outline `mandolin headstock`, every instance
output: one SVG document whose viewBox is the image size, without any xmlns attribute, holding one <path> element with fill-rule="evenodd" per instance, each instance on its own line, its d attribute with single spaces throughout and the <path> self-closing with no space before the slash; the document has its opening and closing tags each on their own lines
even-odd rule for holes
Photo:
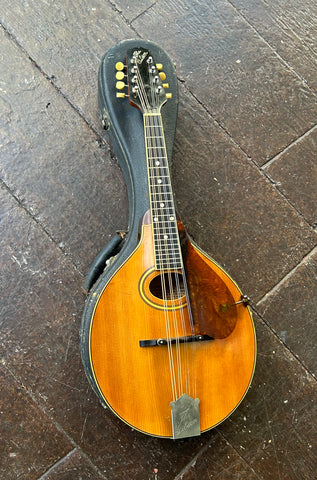
<svg viewBox="0 0 317 480">
<path fill-rule="evenodd" d="M 126 66 L 121 62 L 116 63 L 116 80 L 117 78 L 116 88 L 121 91 L 117 91 L 117 97 L 122 98 L 128 95 L 122 90 L 128 88 L 128 94 L 130 104 L 138 108 L 144 113 L 159 113 L 162 106 L 173 94 L 164 92 L 169 87 L 168 83 L 163 83 L 166 79 L 166 74 L 162 71 L 163 65 L 155 62 L 151 52 L 143 48 L 133 48 L 127 52 L 126 61 Z"/>
</svg>

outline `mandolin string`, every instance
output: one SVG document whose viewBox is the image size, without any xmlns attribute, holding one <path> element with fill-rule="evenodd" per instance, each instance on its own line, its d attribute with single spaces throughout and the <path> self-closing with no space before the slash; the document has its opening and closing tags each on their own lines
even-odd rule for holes
<svg viewBox="0 0 317 480">
<path fill-rule="evenodd" d="M 179 237 L 178 242 L 179 253 L 181 261 L 181 266 L 184 288 L 184 293 L 186 298 L 187 308 L 191 330 L 192 333 L 194 333 L 194 327 L 192 318 L 192 314 L 190 304 L 186 279 L 186 275 L 183 262 L 182 254 L 180 246 Z M 184 350 L 185 362 L 187 365 L 186 388 L 187 393 L 190 395 L 190 387 L 191 389 L 190 380 L 191 376 L 190 375 L 189 348 L 187 340 L 185 340 Z M 177 271 L 177 260 L 175 254 L 177 252 L 174 248 L 174 262 L 175 280 L 177 292 L 179 297 L 183 296 L 183 292 L 181 292 L 179 281 L 179 277 Z M 183 336 L 187 337 L 186 325 L 184 315 L 183 309 L 181 309 L 180 314 L 183 332 Z M 173 212 L 174 220 L 176 228 L 178 235 L 177 223 L 176 219 L 175 210 Z M 194 384 L 194 390 L 196 393 L 196 378 Z M 162 136 L 163 138 L 163 125 L 161 121 Z M 168 155 L 165 152 L 166 160 Z M 196 350 L 196 344 L 193 349 Z M 170 225 L 170 231 L 171 229 L 171 223 Z M 192 345 L 189 347 L 192 349 Z M 168 163 L 167 168 L 168 170 Z"/>
<path fill-rule="evenodd" d="M 182 368 L 181 353 L 179 339 L 178 323 L 177 321 L 175 308 L 177 305 L 174 299 L 183 297 L 180 287 L 177 269 L 177 262 L 175 246 L 172 239 L 173 230 L 172 229 L 172 223 L 169 223 L 169 230 L 171 241 L 171 248 L 170 250 L 174 252 L 173 261 L 173 265 L 170 264 L 170 256 L 168 247 L 164 249 L 167 253 L 168 278 L 169 282 L 170 295 L 172 302 L 172 311 L 176 342 L 175 348 L 178 367 L 178 371 L 179 387 L 180 393 L 183 392 L 182 379 Z M 154 124 L 155 136 L 156 138 L 161 137 L 161 156 L 166 159 L 166 163 L 165 167 L 168 174 L 168 169 L 167 158 L 164 139 L 163 130 L 159 108 L 159 99 L 156 95 L 157 101 L 156 108 L 157 115 L 151 119 L 158 122 Z M 190 380 L 188 354 L 188 348 L 184 348 L 186 355 L 185 355 L 187 366 L 186 387 L 186 391 L 189 391 Z M 181 307 L 180 311 L 181 323 L 183 330 L 183 335 L 186 336 L 185 322 L 183 309 Z M 173 206 L 171 185 L 169 185 L 170 190 L 169 195 L 171 196 L 172 210 L 172 214 L 174 218 L 175 230 L 177 229 L 174 206 Z M 174 275 L 177 294 L 175 298 L 172 277 L 172 271 L 174 271 Z M 177 238 L 178 254 L 181 256 L 180 246 L 178 236 Z M 164 234 L 166 234 L 166 229 L 165 222 L 163 222 Z M 164 274 L 161 278 L 165 284 Z M 156 129 L 161 135 L 156 134 Z M 165 190 L 165 194 L 168 198 L 168 194 Z"/>
<path fill-rule="evenodd" d="M 165 217 L 169 215 L 174 215 L 173 210 L 167 214 L 163 212 L 162 221 L 162 233 L 165 244 L 164 255 L 167 257 L 163 259 L 163 263 L 165 263 L 163 270 L 166 268 L 169 288 L 169 299 L 171 302 L 171 309 L 170 311 L 173 319 L 175 343 L 176 359 L 178 378 L 179 397 L 183 392 L 182 364 L 181 357 L 181 353 L 179 339 L 180 336 L 178 326 L 176 309 L 177 305 L 176 300 L 181 295 L 174 295 L 173 275 L 174 273 L 175 283 L 177 278 L 175 248 L 174 251 L 172 266 L 170 262 L 171 257 L 170 252 L 172 252 L 174 247 L 173 233 L 170 222 L 167 230 Z M 157 149 L 159 156 L 165 160 L 165 163 L 160 170 L 162 174 L 159 177 L 169 178 L 164 174 L 168 173 L 167 168 L 167 160 L 164 142 L 163 133 L 160 122 L 161 117 L 159 111 L 158 104 L 157 109 L 158 114 L 153 119 L 156 139 L 160 139 L 158 143 L 160 144 Z M 160 202 L 165 206 L 171 197 L 171 186 L 162 181 L 160 188 Z M 172 210 L 170 206 L 168 210 Z"/>
<path fill-rule="evenodd" d="M 185 339 L 182 350 L 183 352 L 185 368 L 186 375 L 185 378 L 185 390 L 188 395 L 190 395 L 190 385 L 189 362 L 189 352 L 188 343 L 186 339 L 187 336 L 185 319 L 183 307 L 179 311 L 179 313 L 181 322 L 182 334 L 181 336 L 185 337 Z M 174 260 L 173 264 L 175 279 L 176 289 L 177 295 L 175 296 L 179 298 L 183 297 L 183 293 L 180 286 L 180 282 L 178 272 L 177 253 L 180 257 L 182 273 L 184 279 L 183 262 L 179 240 L 178 236 L 178 232 L 175 209 L 173 212 L 174 222 L 175 231 L 177 235 L 177 249 L 174 248 Z M 180 345 L 178 341 L 178 349 L 180 352 Z M 172 226 L 170 223 L 170 230 L 172 233 Z"/>
<path fill-rule="evenodd" d="M 164 307 L 167 320 L 168 339 L 168 343 L 170 346 L 170 352 L 173 364 L 174 364 L 174 358 L 171 340 L 169 314 L 167 301 L 172 300 L 172 307 L 171 311 L 174 327 L 174 336 L 176 339 L 176 344 L 179 342 L 177 329 L 176 314 L 173 305 L 173 287 L 170 267 L 168 263 L 169 259 L 169 254 L 167 244 L 163 250 L 162 243 L 160 242 L 157 250 L 159 251 L 160 271 Z M 161 159 L 165 159 L 164 151 L 161 144 L 162 140 L 159 143 L 160 132 L 156 120 L 159 114 L 158 97 L 151 88 L 152 98 L 152 104 L 156 107 L 152 113 L 155 114 L 149 117 L 151 129 L 151 138 L 154 156 L 156 157 L 154 171 L 154 179 L 164 177 L 164 170 L 165 166 Z M 166 235 L 166 231 L 165 222 L 163 221 L 161 225 L 158 220 L 161 216 L 161 211 L 157 205 L 166 204 L 166 200 L 164 196 L 163 188 L 164 182 L 161 184 L 157 183 L 154 188 L 158 195 L 156 198 L 156 207 L 154 221 L 157 219 L 159 230 L 158 238 L 165 237 Z M 180 396 L 180 392 L 182 391 L 182 382 L 181 363 L 179 353 L 176 346 L 176 359 L 177 375 L 179 391 L 176 397 Z M 167 271 L 169 291 L 169 295 L 167 297 L 167 293 L 165 277 L 165 268 Z M 167 258 L 163 258 L 164 254 Z"/>
<path fill-rule="evenodd" d="M 165 270 L 163 267 L 165 259 L 163 257 L 164 250 L 163 250 L 161 242 L 159 241 L 161 236 L 166 234 L 165 230 L 164 228 L 163 232 L 159 231 L 156 241 L 156 250 L 159 254 L 159 267 L 162 289 L 162 293 L 164 308 L 164 313 L 167 335 L 167 342 L 172 365 L 174 366 L 174 360 L 173 349 L 171 341 L 171 330 L 168 307 L 168 299 L 165 276 Z M 160 175 L 161 166 L 157 165 L 158 159 L 158 150 L 155 145 L 157 138 L 156 130 L 154 122 L 156 116 L 152 115 L 149 116 L 150 128 L 150 135 L 152 144 L 153 162 L 153 168 L 154 178 L 158 178 L 161 176 L 156 174 L 157 170 Z M 155 204 L 154 223 L 156 218 L 159 219 L 159 210 L 158 205 L 165 201 L 162 197 L 162 191 L 160 187 L 154 186 L 152 181 L 153 188 L 156 197 Z M 178 399 L 179 393 L 177 390 L 177 384 L 175 376 L 175 372 L 173 372 L 173 377 L 175 382 L 176 396 L 174 400 Z M 176 356 L 176 365 L 179 379 L 179 360 Z M 171 292 L 171 284 L 169 278 L 169 289 Z"/>
<path fill-rule="evenodd" d="M 194 327 L 188 292 L 185 269 L 183 263 L 179 239 L 177 239 L 182 268 L 181 267 L 184 286 L 184 291 L 187 303 L 187 308 L 191 330 L 192 333 L 194 333 Z M 190 391 L 191 387 L 190 382 L 190 371 L 189 352 L 189 348 L 193 349 L 195 354 L 196 349 L 196 345 L 189 347 L 187 340 L 185 340 L 184 349 L 185 362 L 187 365 L 186 388 L 187 393 L 190 395 Z M 179 279 L 177 269 L 177 259 L 175 254 L 178 251 L 174 249 L 174 263 L 173 263 L 175 279 L 177 295 L 176 298 L 179 298 L 184 295 L 180 287 Z M 183 334 L 186 338 L 186 325 L 185 321 L 184 312 L 181 307 L 180 312 L 181 322 L 183 330 Z M 196 396 L 196 372 L 194 378 L 194 391 Z M 175 215 L 175 211 L 173 211 L 174 220 L 177 231 L 177 225 Z M 161 121 L 161 136 L 163 139 L 163 126 Z M 178 351 L 180 349 L 179 342 L 177 342 Z M 170 231 L 172 234 L 172 228 L 170 223 Z M 166 150 L 164 154 L 167 160 Z M 165 151 L 165 145 L 163 145 L 163 148 Z M 167 168 L 168 170 L 168 164 L 166 164 Z M 159 119 L 162 117 L 158 117 L 158 121 Z M 173 287 L 171 291 L 174 291 Z M 173 305 L 176 305 L 175 301 Z M 170 193 L 172 196 L 172 191 Z"/>
<path fill-rule="evenodd" d="M 161 274 L 163 296 L 165 300 L 163 300 L 164 308 L 164 313 L 166 333 L 168 350 L 169 366 L 170 370 L 171 380 L 172 396 L 175 401 L 177 396 L 176 387 L 175 370 L 174 366 L 171 342 L 170 328 L 168 319 L 167 314 L 166 303 L 166 293 L 165 278 Z M 138 93 L 144 115 L 144 120 L 145 130 L 148 128 L 147 121 L 150 118 L 146 114 L 151 112 L 150 106 L 148 100 L 145 89 L 137 63 L 135 60 L 139 89 Z M 150 146 L 148 140 L 147 132 L 145 131 L 146 144 L 146 148 L 151 147 L 150 153 L 154 153 L 152 139 L 150 138 Z M 151 182 L 149 179 L 150 196 L 152 196 L 151 186 Z M 148 168 L 150 169 L 151 165 L 149 164 L 154 162 L 152 158 L 150 163 L 150 159 Z M 148 157 L 154 157 L 154 155 L 148 155 Z M 151 132 L 150 128 L 150 136 L 152 138 Z"/>
<path fill-rule="evenodd" d="M 172 311 L 174 327 L 176 342 L 175 347 L 178 366 L 179 392 L 180 396 L 183 392 L 184 394 L 183 387 L 182 362 L 181 355 L 181 351 L 179 339 L 180 336 L 177 318 L 176 308 L 179 304 L 176 300 L 181 298 L 181 294 L 178 275 L 177 255 L 175 255 L 181 251 L 175 249 L 175 239 L 172 238 L 175 233 L 176 228 L 175 228 L 173 233 L 172 223 L 174 220 L 176 227 L 175 216 L 175 212 L 172 203 L 166 216 L 170 216 L 174 219 L 167 222 L 168 226 L 168 231 L 166 227 L 165 219 L 163 222 L 164 228 L 164 233 L 168 232 L 170 236 L 170 247 L 166 245 L 167 259 L 167 267 L 171 301 L 172 303 Z M 167 155 L 164 143 L 164 133 L 162 127 L 161 116 L 160 114 L 155 118 L 156 122 L 156 127 L 158 131 L 158 137 L 161 137 L 160 153 L 165 158 L 166 164 L 164 166 L 168 173 Z M 171 185 L 165 185 L 165 194 L 166 198 L 163 198 L 163 203 L 172 200 L 172 194 Z M 174 288 L 173 281 L 173 274 L 176 288 Z M 183 312 L 180 308 L 180 316 L 182 317 Z M 186 391 L 188 386 L 186 381 Z M 168 187 L 170 190 L 168 193 Z M 174 293 L 176 289 L 176 294 Z"/>
<path fill-rule="evenodd" d="M 164 135 L 157 135 L 156 130 L 162 128 L 159 123 L 160 117 L 159 112 L 157 116 L 149 116 L 150 122 L 150 130 L 153 130 L 150 135 L 150 146 L 153 153 L 158 151 L 154 147 L 152 137 L 156 138 Z M 138 66 L 137 67 L 137 71 L 141 93 L 139 92 L 140 101 L 144 112 L 152 113 L 141 77 Z M 172 384 L 175 382 L 175 377 L 173 361 L 173 355 L 171 345 L 171 340 L 169 320 L 167 316 L 166 325 L 167 337 L 169 349 L 170 365 Z M 179 381 L 182 381 L 180 352 L 179 341 L 176 340 L 176 346 L 179 384 L 180 392 L 182 391 L 182 386 Z M 163 298 L 164 308 L 164 313 L 168 313 L 166 308 L 167 304 L 166 288 L 165 281 L 164 270 L 161 269 L 161 278 Z M 174 271 L 176 287 L 178 295 L 176 297 L 182 297 L 179 283 L 179 279 L 177 269 L 177 261 L 174 248 Z M 176 306 L 171 275 L 171 265 L 168 263 L 168 273 L 170 296 L 172 301 L 172 305 Z M 175 335 L 177 339 L 179 335 L 178 332 L 175 312 L 173 307 L 173 312 Z M 186 337 L 186 333 L 183 309 L 181 309 L 181 317 L 184 334 Z M 166 158 L 164 141 L 160 147 L 161 152 Z M 189 299 L 187 293 L 187 287 L 185 290 L 189 314 L 190 312 Z M 150 89 L 152 97 L 152 105 L 155 105 L 155 100 L 153 92 L 153 89 Z M 182 272 L 185 285 L 187 283 L 183 266 L 182 267 Z M 163 265 L 161 248 L 159 252 L 161 265 Z M 168 248 L 166 249 L 168 262 L 170 261 L 170 257 Z M 189 369 L 188 372 L 188 380 L 186 379 L 186 385 L 190 385 L 189 378 Z M 186 362 L 189 367 L 188 354 L 188 349 L 186 349 L 187 353 L 186 356 L 187 360 Z M 158 125 L 152 122 L 157 118 L 158 120 Z M 158 210 L 156 206 L 156 212 L 154 215 L 158 217 Z M 166 231 L 165 222 L 163 222 L 165 233 Z M 170 223 L 169 228 L 170 234 L 172 232 Z M 156 112 L 160 111 L 157 104 Z M 160 195 L 162 194 L 160 190 Z"/>
<path fill-rule="evenodd" d="M 176 352 L 176 361 L 178 377 L 178 385 L 179 389 L 178 396 L 180 396 L 183 391 L 182 376 L 182 365 L 179 344 L 179 335 L 177 317 L 175 306 L 176 306 L 172 275 L 172 271 L 170 263 L 170 252 L 168 238 L 166 227 L 165 214 L 163 209 L 162 233 L 160 232 L 165 240 L 165 249 L 163 250 L 161 244 L 160 247 L 161 250 L 160 255 L 161 259 L 164 252 L 165 257 L 161 265 L 162 271 L 162 277 L 165 283 L 165 276 L 164 272 L 166 268 L 169 288 L 169 299 L 171 302 L 171 312 L 174 328 L 174 336 L 176 340 L 175 348 Z M 163 132 L 161 128 L 160 121 L 161 118 L 159 106 L 159 98 L 156 94 L 156 115 L 152 117 L 152 123 L 154 130 L 157 147 L 156 152 L 161 159 L 164 159 L 163 166 L 158 166 L 158 177 L 169 178 L 164 174 L 168 173 L 168 169 L 166 153 L 165 149 Z M 160 197 L 159 201 L 160 205 L 166 206 L 168 201 L 170 200 L 169 196 L 172 193 L 167 191 L 168 188 L 163 180 L 159 187 L 159 191 Z M 171 244 L 173 247 L 173 239 L 170 225 L 169 231 Z M 174 267 L 174 276 L 176 271 Z M 159 217 L 161 217 L 161 213 L 159 213 Z M 165 261 L 166 267 L 164 264 Z"/>
<path fill-rule="evenodd" d="M 168 213 L 174 218 L 169 223 L 169 230 L 172 248 L 170 249 L 174 254 L 172 257 L 172 266 L 170 263 L 170 256 L 167 248 L 168 255 L 167 256 L 169 264 L 168 265 L 168 275 L 172 300 L 174 317 L 174 327 L 176 335 L 176 345 L 175 347 L 177 354 L 179 369 L 179 378 L 180 392 L 183 393 L 182 380 L 182 367 L 180 343 L 178 337 L 179 337 L 178 324 L 176 317 L 175 307 L 179 305 L 174 299 L 180 299 L 183 295 L 180 286 L 178 272 L 177 253 L 180 257 L 183 275 L 184 275 L 182 258 L 178 235 L 177 225 L 173 201 L 172 202 L 172 212 Z M 161 152 L 166 160 L 165 168 L 166 168 L 168 174 L 169 172 L 167 161 L 167 156 L 164 139 L 164 132 L 160 112 L 156 118 L 157 122 L 156 126 L 159 131 L 159 137 L 161 137 Z M 185 356 L 185 364 L 187 364 L 187 374 L 185 378 L 186 384 L 186 390 L 190 395 L 190 379 L 189 368 L 188 347 L 188 343 L 185 341 L 183 352 Z M 181 319 L 181 324 L 183 331 L 183 336 L 186 336 L 186 328 L 183 307 L 179 311 Z M 174 287 L 172 283 L 172 271 L 174 274 L 176 289 L 176 295 L 174 295 Z M 176 232 L 177 236 L 177 249 L 175 249 L 175 243 L 172 236 Z M 171 183 L 169 186 L 170 192 L 165 194 L 170 196 L 172 200 L 172 194 Z M 174 222 L 175 230 L 172 229 L 172 222 Z"/>
<path fill-rule="evenodd" d="M 150 139 L 152 150 L 153 163 L 152 170 L 154 174 L 154 182 L 152 182 L 156 197 L 155 202 L 155 208 L 154 221 L 155 223 L 155 218 L 160 219 L 160 212 L 158 205 L 162 203 L 162 192 L 160 184 L 155 184 L 155 179 L 160 177 L 161 165 L 162 159 L 158 160 L 159 156 L 159 150 L 157 140 L 158 140 L 157 129 L 155 124 L 155 120 L 158 110 L 158 106 L 156 103 L 157 96 L 151 88 L 152 104 L 156 107 L 151 113 L 155 114 L 149 116 L 150 132 Z M 171 364 L 173 367 L 173 378 L 176 392 L 174 400 L 178 398 L 179 394 L 177 391 L 177 384 L 174 366 L 174 358 L 171 337 L 172 337 L 171 332 L 170 318 L 168 308 L 168 299 L 165 276 L 165 272 L 163 267 L 165 259 L 163 257 L 164 251 L 160 242 L 162 233 L 160 230 L 157 234 L 157 241 L 159 245 L 155 245 L 155 250 L 159 251 L 160 273 L 164 311 L 165 325 L 166 323 L 167 340 Z M 179 367 L 180 363 L 178 358 L 176 356 L 176 367 L 178 374 L 178 379 L 180 378 L 179 371 Z M 171 283 L 169 278 L 169 289 L 171 293 Z M 158 170 L 159 175 L 156 175 Z"/>
</svg>

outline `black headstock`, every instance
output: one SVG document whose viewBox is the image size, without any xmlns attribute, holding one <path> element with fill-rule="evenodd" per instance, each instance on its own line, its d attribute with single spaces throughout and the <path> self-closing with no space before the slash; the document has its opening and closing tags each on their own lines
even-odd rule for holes
<svg viewBox="0 0 317 480">
<path fill-rule="evenodd" d="M 150 51 L 143 48 L 133 48 L 127 52 L 126 61 L 126 66 L 121 62 L 116 63 L 117 72 L 116 77 L 118 81 L 116 85 L 118 90 L 123 90 L 126 86 L 128 89 L 129 103 L 138 108 L 144 113 L 159 113 L 162 106 L 168 98 L 171 98 L 171 94 L 164 92 L 168 87 L 168 83 L 163 83 L 166 78 L 165 74 L 162 70 L 162 64 L 156 63 Z M 124 97 L 127 95 L 123 92 L 118 92 L 116 97 Z M 127 78 L 127 84 L 123 81 Z"/>
</svg>

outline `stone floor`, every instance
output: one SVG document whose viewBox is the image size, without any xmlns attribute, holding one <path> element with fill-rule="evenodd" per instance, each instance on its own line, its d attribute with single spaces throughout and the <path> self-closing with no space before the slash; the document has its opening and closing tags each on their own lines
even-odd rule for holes
<svg viewBox="0 0 317 480">
<path fill-rule="evenodd" d="M 147 480 L 191 479 L 299 480 L 316 478 L 317 461 L 316 422 L 317 265 L 316 206 L 317 175 L 316 164 L 317 128 L 316 85 L 316 10 L 312 1 L 253 0 L 156 0 L 94 0 L 66 1 L 34 0 L 1 0 L 0 112 L 1 118 L 1 298 L 0 480 L 142 479 Z M 180 89 L 180 105 L 173 164 L 174 188 L 180 215 L 194 240 L 223 266 L 251 298 L 258 340 L 257 366 L 252 386 L 239 408 L 220 426 L 196 439 L 173 441 L 151 438 L 134 431 L 100 406 L 84 375 L 80 359 L 78 331 L 85 299 L 82 286 L 92 260 L 117 230 L 127 227 L 128 202 L 123 178 L 100 123 L 97 106 L 97 71 L 102 55 L 119 40 L 136 37 L 147 38 L 159 43 L 175 59 Z"/>
</svg>

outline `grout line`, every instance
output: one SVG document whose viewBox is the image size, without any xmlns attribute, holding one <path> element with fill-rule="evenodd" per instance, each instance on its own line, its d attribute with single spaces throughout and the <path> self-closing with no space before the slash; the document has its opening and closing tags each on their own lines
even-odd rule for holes
<svg viewBox="0 0 317 480">
<path fill-rule="evenodd" d="M 251 306 L 252 309 L 257 315 L 260 318 L 264 325 L 270 332 L 278 341 L 289 353 L 302 367 L 308 375 L 309 374 L 316 383 L 317 379 L 315 373 L 310 370 L 296 353 L 282 340 L 269 322 L 265 320 L 262 314 L 257 311 L 255 307 Z"/>
<path fill-rule="evenodd" d="M 190 467 L 195 465 L 196 462 L 199 457 L 208 449 L 211 444 L 213 440 L 212 438 L 211 440 L 201 448 L 198 452 L 181 470 L 174 478 L 173 480 L 181 480 L 183 476 Z"/>
<path fill-rule="evenodd" d="M 63 429 L 60 425 L 47 414 L 45 408 L 39 404 L 33 392 L 27 389 L 28 394 L 36 404 L 41 411 L 49 418 L 59 431 L 61 431 L 74 447 L 67 455 L 55 463 L 39 480 L 45 480 L 46 475 L 78 450 L 99 475 L 103 478 L 105 478 L 102 474 L 85 453 Z M 76 106 L 72 103 L 58 86 L 54 82 L 52 78 L 48 76 L 32 58 L 11 32 L 2 24 L 5 31 L 14 42 L 23 52 L 33 64 L 61 95 L 85 122 L 92 131 L 105 143 L 104 139 L 100 135 L 91 123 L 85 117 Z M 228 136 L 233 142 L 260 171 L 259 167 L 219 121 L 215 119 L 205 106 L 189 89 L 185 84 L 186 89 L 193 97 L 205 110 L 214 121 Z M 65 252 L 61 249 L 53 238 L 39 221 L 24 207 L 22 203 L 4 182 L 2 181 L 4 185 L 17 202 L 33 219 L 43 230 L 45 233 L 63 253 L 65 256 Z M 269 47 L 286 66 L 293 72 L 311 89 L 307 82 L 291 67 L 287 63 L 270 45 L 238 10 L 239 13 L 257 34 Z M 117 8 L 114 3 L 109 0 L 110 4 L 118 13 L 132 30 L 141 38 L 142 37 L 131 24 L 135 20 L 153 6 L 155 2 L 147 9 L 129 22 L 123 14 Z M 275 289 L 277 289 L 291 276 L 307 257 L 307 256 L 293 269 L 269 292 L 257 303 L 258 306 L 267 296 L 273 294 Z M 194 457 L 182 470 L 174 479 L 179 480 L 189 467 L 194 464 L 198 457 L 206 451 L 211 442 L 209 442 L 206 446 L 202 447 L 198 453 Z M 317 126 L 314 126 L 291 144 L 261 167 L 266 168 L 273 161 L 311 132 Z M 307 369 L 293 352 L 280 339 L 269 324 L 257 313 L 265 324 L 279 340 L 296 358 L 307 371 Z M 218 434 L 235 450 L 237 454 L 251 469 L 258 478 L 258 476 L 237 450 L 228 442 L 223 434 L 216 429 Z M 237 10 L 229 0 L 227 1 Z M 82 274 L 75 265 L 74 265 L 81 275 Z M 16 380 L 17 380 L 13 373 L 9 370 Z M 307 255 L 312 255 L 314 250 Z"/>
<path fill-rule="evenodd" d="M 109 142 L 104 139 L 96 129 L 91 122 L 89 122 L 79 108 L 73 103 L 71 101 L 62 90 L 60 86 L 59 88 L 54 81 L 54 76 L 50 77 L 31 56 L 18 40 L 14 34 L 8 29 L 0 19 L 0 25 L 3 29 L 6 34 L 14 43 L 26 56 L 33 65 L 52 86 L 67 102 L 76 112 L 80 117 L 93 132 L 97 136 L 99 141 L 103 144 L 107 146 L 110 151 Z"/>
<path fill-rule="evenodd" d="M 140 13 L 135 17 L 131 20 L 129 26 L 132 26 L 132 23 L 144 14 L 148 12 L 157 2 L 157 0 L 153 2 L 150 6 Z"/>
<path fill-rule="evenodd" d="M 68 456 L 70 456 L 77 449 L 87 462 L 93 469 L 102 479 L 107 480 L 107 479 L 104 475 L 92 461 L 88 455 L 85 452 L 73 439 L 54 418 L 49 415 L 45 408 L 38 400 L 32 391 L 23 384 L 23 383 L 17 376 L 9 367 L 7 364 L 2 361 L 1 364 L 4 369 L 13 377 L 15 381 L 26 393 L 43 414 L 44 414 L 55 427 L 69 442 L 74 448 L 64 457 L 56 462 L 49 470 L 56 466 Z M 45 477 L 41 476 L 38 480 L 45 480 Z M 44 475 L 46 475 L 47 471 Z"/>
<path fill-rule="evenodd" d="M 190 90 L 185 83 L 184 87 L 187 92 L 196 100 L 217 125 L 229 138 L 233 143 L 247 158 L 253 165 L 257 170 L 274 188 L 277 192 L 288 205 L 299 215 L 309 228 L 313 228 L 309 222 L 305 217 L 287 197 L 278 187 L 278 186 L 270 177 L 261 166 L 260 167 L 247 152 L 221 123 L 213 115 L 209 110 L 195 94 Z M 310 133 L 315 127 L 315 126 L 308 131 L 292 143 L 292 145 L 301 140 L 301 138 Z M 286 149 L 285 149 L 279 153 L 283 153 Z"/>
<path fill-rule="evenodd" d="M 297 270 L 299 268 L 307 262 L 317 251 L 317 246 L 314 246 L 312 250 L 302 258 L 302 260 L 296 265 L 270 290 L 256 303 L 256 306 L 260 306 L 262 302 L 266 301 L 269 297 L 275 294 L 283 285 Z"/>
<path fill-rule="evenodd" d="M 213 114 L 209 111 L 208 107 L 194 94 L 184 81 L 180 80 L 180 81 L 184 86 L 185 90 L 193 97 L 212 119 L 217 125 L 231 140 L 255 166 L 259 169 L 259 167 L 249 154 L 247 152 L 238 142 L 231 134 L 221 122 L 215 118 Z"/>
<path fill-rule="evenodd" d="M 276 56 L 281 62 L 285 66 L 292 72 L 296 75 L 299 80 L 306 85 L 309 90 L 316 96 L 316 92 L 313 87 L 309 84 L 307 80 L 303 77 L 279 54 L 261 34 L 257 29 L 237 7 L 233 4 L 231 0 L 227 0 L 227 1 L 231 6 L 244 20 L 257 35 L 270 49 Z"/>
<path fill-rule="evenodd" d="M 8 186 L 2 178 L 0 178 L 0 182 L 7 191 L 14 199 L 17 203 L 20 208 L 22 208 L 25 213 L 29 216 L 56 247 L 63 253 L 64 257 L 68 259 L 71 263 L 76 271 L 78 272 L 80 276 L 84 278 L 85 276 L 80 269 L 75 263 L 72 257 L 72 255 L 65 251 L 54 238 L 39 220 L 30 211 L 23 203 L 10 187 Z"/>
<path fill-rule="evenodd" d="M 247 464 L 250 469 L 254 474 L 257 478 L 259 480 L 263 480 L 263 477 L 258 475 L 256 471 L 254 469 L 244 457 L 242 456 L 240 451 L 233 445 L 232 445 L 226 437 L 219 428 L 220 427 L 216 427 L 215 429 L 217 432 L 227 444 L 231 446 L 231 447 L 236 453 L 238 457 L 242 459 L 243 462 Z"/>
<path fill-rule="evenodd" d="M 44 479 L 48 477 L 46 476 L 51 474 L 49 473 L 54 473 L 55 468 L 56 468 L 61 465 L 64 461 L 71 457 L 77 450 L 77 448 L 75 447 L 63 457 L 61 458 L 54 464 L 43 474 L 36 480 L 46 480 Z"/>
<path fill-rule="evenodd" d="M 132 25 L 133 19 L 130 21 L 126 18 L 122 11 L 116 5 L 114 1 L 108 0 L 108 2 L 115 12 L 119 14 L 119 15 L 129 28 L 131 28 L 136 35 L 140 38 L 142 39 L 142 37 Z M 147 9 L 143 12 L 141 13 L 145 13 L 147 10 Z M 136 19 L 139 15 L 136 17 L 135 17 Z M 152 5 L 149 7 L 150 8 Z"/>
<path fill-rule="evenodd" d="M 310 128 L 296 139 L 290 142 L 290 144 L 288 145 L 277 154 L 273 157 L 263 164 L 262 163 L 261 169 L 265 169 L 269 167 L 273 162 L 277 160 L 285 153 L 294 146 L 301 142 L 304 138 L 308 136 L 317 128 L 317 124 L 314 125 L 314 126 Z"/>
<path fill-rule="evenodd" d="M 230 133 L 213 115 L 197 96 L 191 91 L 184 81 L 180 80 L 184 85 L 185 90 L 197 101 L 218 126 L 231 140 L 236 146 L 249 160 L 256 168 L 270 183 L 284 200 L 300 215 L 307 225 L 311 228 L 311 226 L 301 212 L 296 209 L 296 208 L 278 188 L 276 184 L 252 158 L 247 152 Z M 28 58 L 31 62 L 51 84 L 56 90 L 68 103 L 77 113 L 80 117 L 93 132 L 101 143 L 107 145 L 112 159 L 111 150 L 109 144 L 102 137 L 92 124 L 88 121 L 78 107 L 71 102 L 63 92 L 61 88 L 56 85 L 51 77 L 46 74 L 18 41 L 14 34 L 9 31 L 6 26 L 1 23 L 2 28 L 10 38 L 22 51 Z M 112 1 L 108 0 L 113 9 L 118 13 L 140 38 L 142 37 L 133 26 L 129 24 L 128 20 L 124 16 Z M 154 4 L 149 7 L 150 9 Z"/>
<path fill-rule="evenodd" d="M 173 480 L 181 480 L 183 476 L 191 467 L 195 465 L 199 457 L 201 457 L 208 449 L 212 444 L 215 438 L 215 435 L 207 444 L 203 446 L 195 456 L 188 462 L 186 466 L 182 468 L 180 472 L 175 476 Z M 262 480 L 253 468 L 237 449 L 236 447 L 231 444 L 217 426 L 214 431 L 224 442 L 232 448 L 237 455 L 243 462 L 243 463 L 247 465 L 254 474 L 258 480 Z"/>
</svg>

